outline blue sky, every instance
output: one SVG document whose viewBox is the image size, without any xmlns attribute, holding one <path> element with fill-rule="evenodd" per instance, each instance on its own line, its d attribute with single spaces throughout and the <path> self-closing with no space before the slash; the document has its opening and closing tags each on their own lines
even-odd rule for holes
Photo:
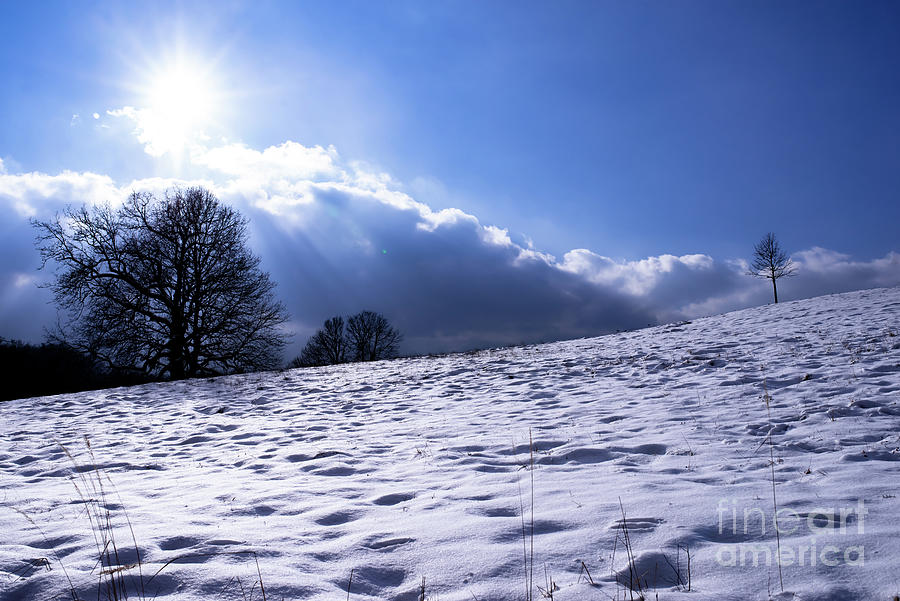
<svg viewBox="0 0 900 601">
<path fill-rule="evenodd" d="M 35 273 L 27 216 L 44 216 L 68 203 L 111 201 L 131 188 L 203 182 L 254 219 L 256 248 L 282 288 L 299 339 L 335 309 L 351 311 L 372 304 L 408 327 L 411 351 L 589 334 L 766 302 L 765 284 L 738 276 L 752 245 L 772 229 L 806 272 L 784 286 L 785 299 L 864 286 L 900 284 L 896 224 L 900 222 L 900 5 L 889 2 L 678 2 L 453 2 L 7 3 L 0 21 L 0 179 L 0 205 L 6 212 L 0 324 L 19 337 L 37 337 L 50 312 L 32 309 L 47 293 L 31 289 L 47 272 Z M 469 290 L 468 300 L 436 311 L 449 293 L 435 279 Z M 391 263 L 367 264 L 366 245 L 385 246 Z M 509 311 L 511 290 L 522 301 L 521 312 Z M 324 299 L 310 299 L 313 285 L 330 291 Z M 372 273 L 393 282 L 394 293 L 383 289 Z M 495 265 L 484 273 L 472 272 L 478 263 Z M 483 324 L 508 318 L 504 327 Z"/>
</svg>

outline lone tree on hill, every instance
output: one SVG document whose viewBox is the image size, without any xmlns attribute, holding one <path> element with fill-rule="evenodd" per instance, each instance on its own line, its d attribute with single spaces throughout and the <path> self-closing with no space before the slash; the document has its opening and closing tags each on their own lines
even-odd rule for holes
<svg viewBox="0 0 900 601">
<path fill-rule="evenodd" d="M 796 269 L 793 262 L 782 250 L 773 233 L 767 233 L 763 238 L 754 248 L 754 259 L 747 274 L 755 277 L 771 279 L 773 288 L 774 302 L 778 304 L 777 283 L 778 278 L 794 276 Z"/>
<path fill-rule="evenodd" d="M 115 209 L 108 205 L 68 210 L 51 221 L 33 221 L 44 266 L 51 261 L 57 268 L 53 288 L 58 305 L 69 312 L 70 318 L 59 334 L 65 341 L 110 368 L 170 379 L 248 371 L 276 366 L 286 338 L 280 326 L 288 319 L 283 305 L 274 298 L 274 284 L 259 267 L 260 260 L 247 247 L 247 220 L 202 187 L 167 192 L 162 199 L 148 193 L 132 193 L 122 206 Z"/>
<path fill-rule="evenodd" d="M 298 357 L 291 362 L 291 367 L 305 367 L 331 365 L 347 362 L 373 361 L 395 357 L 402 339 L 402 334 L 392 326 L 383 315 L 370 311 L 364 311 L 350 317 L 345 321 L 340 315 L 326 320 L 322 328 L 311 337 Z"/>
</svg>

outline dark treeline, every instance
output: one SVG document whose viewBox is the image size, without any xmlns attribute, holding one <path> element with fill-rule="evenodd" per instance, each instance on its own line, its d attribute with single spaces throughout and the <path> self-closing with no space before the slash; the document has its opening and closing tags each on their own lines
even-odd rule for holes
<svg viewBox="0 0 900 601">
<path fill-rule="evenodd" d="M 0 380 L 4 384 L 0 388 L 0 401 L 20 398 L 59 394 L 143 383 L 146 379 L 138 376 L 99 370 L 89 357 L 64 344 L 58 343 L 29 344 L 19 341 L 0 338 Z"/>
</svg>

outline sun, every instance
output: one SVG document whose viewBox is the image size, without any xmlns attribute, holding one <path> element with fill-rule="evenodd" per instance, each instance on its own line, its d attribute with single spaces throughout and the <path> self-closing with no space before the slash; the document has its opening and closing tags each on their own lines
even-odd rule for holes
<svg viewBox="0 0 900 601">
<path fill-rule="evenodd" d="M 168 67 L 156 75 L 149 85 L 148 105 L 150 110 L 169 121 L 175 126 L 186 128 L 202 125 L 211 118 L 215 107 L 213 86 L 206 73 L 195 66 L 183 63 L 179 63 Z"/>
<path fill-rule="evenodd" d="M 202 142 L 217 123 L 221 109 L 223 95 L 212 66 L 186 57 L 179 57 L 163 64 L 155 65 L 145 73 L 145 82 L 140 86 L 140 97 L 136 113 L 141 136 L 151 154 L 161 155 L 167 153 L 176 156 Z"/>
</svg>

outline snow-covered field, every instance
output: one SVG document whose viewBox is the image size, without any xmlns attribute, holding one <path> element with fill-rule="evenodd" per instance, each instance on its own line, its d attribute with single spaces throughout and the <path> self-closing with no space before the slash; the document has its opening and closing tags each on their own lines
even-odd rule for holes
<svg viewBox="0 0 900 601">
<path fill-rule="evenodd" d="M 146 599 L 261 599 L 260 575 L 267 599 L 347 599 L 362 600 L 418 599 L 424 577 L 426 598 L 445 601 L 526 599 L 526 562 L 533 552 L 534 599 L 551 587 L 554 600 L 631 599 L 622 507 L 636 570 L 648 599 L 721 599 L 892 600 L 900 587 L 900 288 L 829 296 L 593 339 L 438 357 L 218 378 L 0 403 L 0 599 L 71 599 L 69 579 L 81 599 L 95 599 L 101 575 L 88 511 L 101 503 L 113 522 L 121 564 L 131 566 L 140 552 L 142 566 L 126 567 L 132 599 L 140 598 L 141 572 Z M 781 535 L 775 540 L 771 453 Z M 775 559 L 778 546 L 783 558 L 783 596 Z M 100 476 L 104 492 L 90 490 Z"/>
</svg>

